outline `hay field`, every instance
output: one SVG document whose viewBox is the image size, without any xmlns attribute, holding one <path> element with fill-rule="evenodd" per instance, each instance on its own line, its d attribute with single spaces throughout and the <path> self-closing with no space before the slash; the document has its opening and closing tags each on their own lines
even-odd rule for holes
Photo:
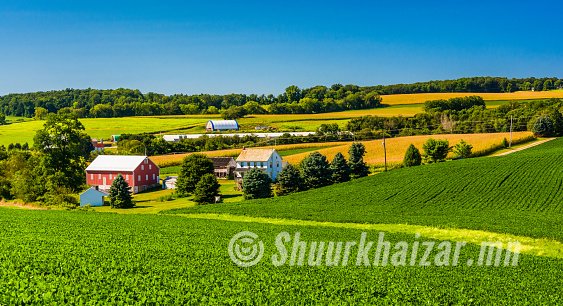
<svg viewBox="0 0 563 306">
<path fill-rule="evenodd" d="M 386 140 L 387 152 L 387 160 L 389 164 L 396 164 L 401 163 L 408 146 L 412 143 L 422 152 L 422 145 L 429 138 L 449 140 L 451 147 L 462 139 L 474 146 L 473 152 L 485 150 L 500 144 L 504 138 L 510 139 L 509 133 L 484 133 L 482 134 L 458 134 L 426 135 L 389 138 Z M 371 141 L 363 141 L 367 152 L 364 160 L 371 165 L 380 165 L 384 163 L 384 154 L 382 140 L 375 140 Z M 339 152 L 344 154 L 348 159 L 348 151 L 350 144 L 348 144 L 317 150 L 322 154 L 326 156 L 330 160 Z M 307 152 L 284 157 L 284 160 L 296 165 L 311 152 Z M 516 132 L 512 134 L 515 141 L 529 137 L 533 134 L 529 132 Z"/>
<path fill-rule="evenodd" d="M 475 95 L 480 96 L 486 101 L 497 100 L 522 100 L 535 99 L 558 98 L 563 98 L 563 91 L 557 90 L 552 91 L 520 91 L 509 93 L 432 93 L 410 94 L 382 95 L 382 103 L 387 105 L 410 104 L 419 104 L 429 100 L 445 99 Z"/>
</svg>

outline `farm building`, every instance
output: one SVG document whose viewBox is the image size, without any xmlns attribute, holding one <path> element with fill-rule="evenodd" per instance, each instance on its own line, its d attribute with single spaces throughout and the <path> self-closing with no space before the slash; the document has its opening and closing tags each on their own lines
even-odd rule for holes
<svg viewBox="0 0 563 306">
<path fill-rule="evenodd" d="M 162 184 L 163 189 L 176 189 L 177 176 L 169 176 L 164 179 L 163 180 L 163 186 Z"/>
<path fill-rule="evenodd" d="M 97 139 L 92 139 L 92 144 L 95 152 L 103 152 L 105 147 L 103 140 L 98 141 Z"/>
<path fill-rule="evenodd" d="M 87 182 L 88 185 L 98 187 L 99 190 L 108 190 L 118 174 L 121 174 L 130 186 L 133 193 L 141 192 L 160 185 L 160 168 L 146 156 L 131 156 L 109 155 L 100 155 L 86 168 Z"/>
<path fill-rule="evenodd" d="M 303 137 L 315 134 L 317 132 L 284 132 L 286 133 L 278 132 L 272 132 L 268 133 L 265 132 L 261 133 L 233 133 L 211 134 L 185 134 L 167 135 L 163 135 L 163 139 L 168 142 L 178 142 L 184 139 L 196 139 L 205 136 L 209 137 L 209 138 L 221 136 L 222 137 L 233 137 L 237 136 L 239 137 L 252 136 L 260 138 L 270 138 L 270 139 L 282 137 L 286 134 L 293 136 Z"/>
<path fill-rule="evenodd" d="M 237 167 L 234 174 L 237 183 L 240 188 L 245 172 L 246 172 L 253 168 L 257 168 L 265 172 L 273 180 L 275 180 L 281 171 L 283 166 L 283 162 L 281 157 L 275 149 L 243 149 L 240 155 L 237 157 L 236 162 Z"/>
<path fill-rule="evenodd" d="M 235 120 L 209 120 L 206 125 L 206 131 L 210 132 L 215 131 L 240 130 L 239 129 L 239 125 L 237 121 Z"/>
<path fill-rule="evenodd" d="M 104 197 L 108 196 L 108 194 L 99 190 L 95 187 L 91 187 L 88 189 L 80 194 L 80 206 L 90 205 L 91 206 L 103 206 L 104 202 Z"/>
<path fill-rule="evenodd" d="M 231 157 L 212 157 L 211 160 L 213 161 L 214 171 L 215 176 L 220 179 L 227 179 L 231 177 L 234 173 L 235 168 L 236 169 L 237 165 L 235 160 Z"/>
</svg>

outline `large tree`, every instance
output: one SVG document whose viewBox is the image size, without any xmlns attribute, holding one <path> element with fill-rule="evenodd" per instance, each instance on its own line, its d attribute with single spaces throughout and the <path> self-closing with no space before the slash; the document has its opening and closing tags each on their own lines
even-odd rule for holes
<svg viewBox="0 0 563 306">
<path fill-rule="evenodd" d="M 199 204 L 206 204 L 215 203 L 215 197 L 219 195 L 219 191 L 220 185 L 217 180 L 214 174 L 208 174 L 203 175 L 197 184 L 194 193 L 194 201 Z"/>
<path fill-rule="evenodd" d="M 135 204 L 132 199 L 131 188 L 120 173 L 118 175 L 114 180 L 111 186 L 109 191 L 110 205 L 113 208 L 131 208 L 135 206 Z"/>
<path fill-rule="evenodd" d="M 288 164 L 280 173 L 277 178 L 278 185 L 280 190 L 281 194 L 286 194 L 300 191 L 306 189 L 303 179 L 299 170 L 295 166 Z"/>
<path fill-rule="evenodd" d="M 345 182 L 350 180 L 350 176 L 351 170 L 343 154 L 338 152 L 333 159 L 330 165 L 330 169 L 332 173 L 332 182 L 337 183 Z"/>
<path fill-rule="evenodd" d="M 62 115 L 50 114 L 42 130 L 39 130 L 34 137 L 34 147 L 38 152 L 42 153 L 42 157 L 41 161 L 43 174 L 50 184 L 57 187 L 64 187 L 76 191 L 80 189 L 85 182 L 84 170 L 86 165 L 86 161 L 93 149 L 90 137 L 84 132 L 85 128 L 77 118 L 71 115 Z"/>
<path fill-rule="evenodd" d="M 349 164 L 351 171 L 351 178 L 358 178 L 367 176 L 369 173 L 369 168 L 365 162 L 364 162 L 363 158 L 366 153 L 365 146 L 361 143 L 353 143 L 349 149 Z"/>
<path fill-rule="evenodd" d="M 177 180 L 176 187 L 176 191 L 179 196 L 186 196 L 194 192 L 197 184 L 200 180 L 205 174 L 213 174 L 214 172 L 213 162 L 206 156 L 202 154 L 191 154 L 184 159 L 181 168 L 180 173 Z"/>
<path fill-rule="evenodd" d="M 272 196 L 271 180 L 269 176 L 261 170 L 256 168 L 253 168 L 244 174 L 243 183 L 243 188 L 244 198 L 248 199 L 267 198 Z"/>
<path fill-rule="evenodd" d="M 301 161 L 300 167 L 303 179 L 307 188 L 317 188 L 329 185 L 332 183 L 331 176 L 331 172 L 329 164 L 325 156 L 317 152 L 313 152 Z"/>
</svg>

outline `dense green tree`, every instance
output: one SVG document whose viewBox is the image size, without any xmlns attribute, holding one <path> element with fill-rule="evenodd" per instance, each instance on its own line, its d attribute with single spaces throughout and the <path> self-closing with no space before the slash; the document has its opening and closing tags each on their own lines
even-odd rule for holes
<svg viewBox="0 0 563 306">
<path fill-rule="evenodd" d="M 267 198 L 272 196 L 271 180 L 269 176 L 261 170 L 257 168 L 253 168 L 245 173 L 242 184 L 244 197 L 246 199 L 250 199 Z"/>
<path fill-rule="evenodd" d="M 454 146 L 453 151 L 459 159 L 460 158 L 467 158 L 471 157 L 473 146 L 462 139 L 461 141 Z"/>
<path fill-rule="evenodd" d="M 533 124 L 532 131 L 536 137 L 551 137 L 555 135 L 556 134 L 555 125 L 553 121 L 549 116 L 545 115 L 541 115 L 533 121 Z"/>
<path fill-rule="evenodd" d="M 332 173 L 332 182 L 337 183 L 345 182 L 350 180 L 351 169 L 342 153 L 338 152 L 333 159 L 330 164 L 330 169 Z"/>
<path fill-rule="evenodd" d="M 329 185 L 333 182 L 332 181 L 330 166 L 325 156 L 317 152 L 313 152 L 300 162 L 300 167 L 303 179 L 307 188 L 317 188 Z"/>
<path fill-rule="evenodd" d="M 369 175 L 369 168 L 365 162 L 364 162 L 363 158 L 366 153 L 365 146 L 361 143 L 355 142 L 350 146 L 349 151 L 349 164 L 351 171 L 351 178 L 357 178 L 364 177 Z"/>
<path fill-rule="evenodd" d="M 451 149 L 447 140 L 438 140 L 430 138 L 423 144 L 424 156 L 426 163 L 434 163 L 444 161 Z"/>
<path fill-rule="evenodd" d="M 84 132 L 85 128 L 77 118 L 71 115 L 62 115 L 50 114 L 42 130 L 37 131 L 34 140 L 34 149 L 43 154 L 41 159 L 43 174 L 46 179 L 53 178 L 49 182 L 56 186 L 68 188 L 74 191 L 78 191 L 85 182 L 84 170 L 86 165 L 86 160 L 89 156 L 93 148 L 90 137 Z"/>
<path fill-rule="evenodd" d="M 227 109 L 223 111 L 222 112 L 221 114 L 223 119 L 228 120 L 233 120 L 244 117 L 247 114 L 245 108 L 241 106 L 232 106 Z"/>
<path fill-rule="evenodd" d="M 6 120 L 6 116 L 5 114 L 0 112 L 0 125 L 5 125 L 7 123 Z"/>
<path fill-rule="evenodd" d="M 34 113 L 34 119 L 37 120 L 44 120 L 47 116 L 49 112 L 48 111 L 48 110 L 42 107 L 36 107 Z"/>
<path fill-rule="evenodd" d="M 215 197 L 219 195 L 219 191 L 220 185 L 217 180 L 214 174 L 207 173 L 203 175 L 197 184 L 194 193 L 194 201 L 199 204 L 206 204 L 215 203 Z"/>
<path fill-rule="evenodd" d="M 422 157 L 420 151 L 412 144 L 410 144 L 406 152 L 403 160 L 403 164 L 405 167 L 409 167 L 421 165 L 422 159 Z"/>
<path fill-rule="evenodd" d="M 213 162 L 206 156 L 202 154 L 192 154 L 184 158 L 181 168 L 177 181 L 176 186 L 176 191 L 180 197 L 186 196 L 194 192 L 197 184 L 200 180 L 205 174 L 213 174 L 214 172 Z"/>
<path fill-rule="evenodd" d="M 135 206 L 132 197 L 131 188 L 121 174 L 118 174 L 114 180 L 110 188 L 109 193 L 110 204 L 111 208 L 131 208 Z"/>
<path fill-rule="evenodd" d="M 280 194 L 287 194 L 300 191 L 307 189 L 306 188 L 304 181 L 299 170 L 295 166 L 288 164 L 279 174 L 277 178 L 277 183 L 279 187 Z"/>
<path fill-rule="evenodd" d="M 294 85 L 291 85 L 285 89 L 285 94 L 288 101 L 289 102 L 296 102 L 300 100 L 301 98 L 301 92 L 300 88 Z"/>
</svg>

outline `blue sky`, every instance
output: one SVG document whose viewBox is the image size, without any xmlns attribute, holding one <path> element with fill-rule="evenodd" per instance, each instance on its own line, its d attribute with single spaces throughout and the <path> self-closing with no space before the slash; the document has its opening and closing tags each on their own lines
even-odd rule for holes
<svg viewBox="0 0 563 306">
<path fill-rule="evenodd" d="M 563 77 L 563 19 L 561 13 L 563 6 L 559 1 L 417 1 L 320 1 L 316 2 L 288 1 L 273 3 L 266 1 L 29 1 L 0 1 L 0 94 L 70 88 L 137 88 L 144 92 L 179 93 L 281 93 L 289 84 L 304 87 L 337 83 L 367 85 L 402 83 L 473 76 L 541 77 L 548 76 Z"/>
</svg>

